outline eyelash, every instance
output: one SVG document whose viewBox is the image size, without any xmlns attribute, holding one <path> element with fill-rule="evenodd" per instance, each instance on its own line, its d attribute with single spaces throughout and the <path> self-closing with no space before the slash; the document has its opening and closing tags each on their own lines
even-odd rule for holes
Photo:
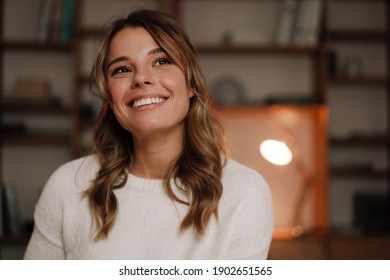
<svg viewBox="0 0 390 280">
<path fill-rule="evenodd" d="M 163 65 L 167 64 L 171 64 L 171 62 L 167 57 L 163 56 L 158 58 L 157 57 L 155 64 L 158 63 L 164 62 Z"/>
<path fill-rule="evenodd" d="M 111 76 L 115 76 L 114 75 L 126 72 L 131 72 L 131 69 L 128 67 L 124 66 L 120 66 L 120 67 L 115 68 L 112 73 Z M 171 62 L 167 57 L 164 56 L 157 58 L 155 62 L 154 63 L 155 66 L 158 63 L 162 63 L 156 66 L 159 66 L 169 64 L 171 64 Z"/>
<path fill-rule="evenodd" d="M 119 74 L 125 72 L 130 72 L 130 69 L 129 68 L 124 66 L 120 66 L 120 67 L 114 69 L 111 75 L 112 76 L 116 75 L 114 74 Z"/>
</svg>

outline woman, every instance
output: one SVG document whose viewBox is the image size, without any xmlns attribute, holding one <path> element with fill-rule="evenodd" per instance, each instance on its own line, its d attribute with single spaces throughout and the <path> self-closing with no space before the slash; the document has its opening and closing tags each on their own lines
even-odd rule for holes
<svg viewBox="0 0 390 280">
<path fill-rule="evenodd" d="M 209 95 L 194 49 L 185 33 L 171 17 L 160 12 L 145 10 L 131 12 L 127 18 L 115 20 L 107 32 L 97 56 L 92 75 L 99 88 L 102 107 L 97 123 L 94 140 L 95 154 L 64 164 L 49 179 L 35 210 L 35 228 L 25 255 L 25 259 L 266 259 L 272 235 L 272 208 L 270 192 L 266 183 L 258 173 L 230 159 L 224 158 L 222 143 L 222 129 L 211 113 Z"/>
</svg>

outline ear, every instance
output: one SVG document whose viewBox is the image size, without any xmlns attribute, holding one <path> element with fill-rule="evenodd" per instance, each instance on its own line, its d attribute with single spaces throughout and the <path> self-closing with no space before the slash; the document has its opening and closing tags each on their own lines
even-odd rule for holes
<svg viewBox="0 0 390 280">
<path fill-rule="evenodd" d="M 188 93 L 189 98 L 191 98 L 196 94 L 190 89 L 189 88 Z"/>
</svg>

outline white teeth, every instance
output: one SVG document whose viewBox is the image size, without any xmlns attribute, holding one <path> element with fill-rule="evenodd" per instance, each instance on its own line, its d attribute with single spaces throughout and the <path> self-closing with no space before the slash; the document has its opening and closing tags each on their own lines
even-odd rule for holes
<svg viewBox="0 0 390 280">
<path fill-rule="evenodd" d="M 164 102 L 165 100 L 164 98 L 160 98 L 154 97 L 155 98 L 150 98 L 140 99 L 134 102 L 132 106 L 132 108 L 136 108 L 141 106 L 153 104 L 158 103 Z"/>
</svg>

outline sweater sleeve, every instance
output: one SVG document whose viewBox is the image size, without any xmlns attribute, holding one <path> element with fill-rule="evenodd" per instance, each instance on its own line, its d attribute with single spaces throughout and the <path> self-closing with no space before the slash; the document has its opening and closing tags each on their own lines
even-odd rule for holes
<svg viewBox="0 0 390 280">
<path fill-rule="evenodd" d="M 51 242 L 41 233 L 37 227 L 35 227 L 31 238 L 24 256 L 24 260 L 54 260 L 59 259 L 57 260 L 65 259 L 65 256 L 63 248 L 56 245 Z"/>
<path fill-rule="evenodd" d="M 230 245 L 228 256 L 229 259 L 242 259 L 246 260 L 253 259 L 267 259 L 273 231 L 273 217 L 272 200 L 270 190 L 266 182 L 263 177 L 256 173 L 254 176 L 243 178 L 241 184 L 244 188 L 243 195 L 238 214 L 235 223 L 232 242 Z"/>
<path fill-rule="evenodd" d="M 63 204 L 62 199 L 65 195 L 60 191 L 65 191 L 61 189 L 59 183 L 65 180 L 61 180 L 61 176 L 57 170 L 50 178 L 44 188 L 35 209 L 34 216 L 34 230 L 26 250 L 24 257 L 24 259 L 65 259 L 65 254 L 63 246 L 62 237 Z"/>
</svg>

